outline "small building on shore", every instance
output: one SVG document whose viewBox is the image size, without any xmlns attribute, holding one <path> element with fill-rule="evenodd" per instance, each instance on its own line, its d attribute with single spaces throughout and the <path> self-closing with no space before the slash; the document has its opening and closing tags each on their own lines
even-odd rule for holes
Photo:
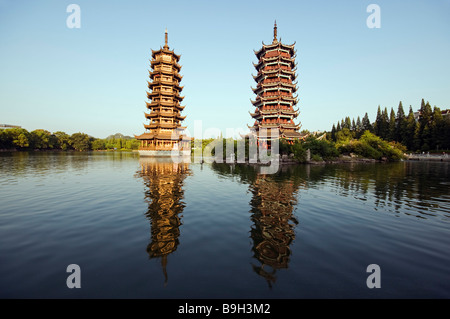
<svg viewBox="0 0 450 319">
<path fill-rule="evenodd" d="M 17 128 L 21 128 L 21 126 L 14 125 L 4 124 L 0 124 L 0 129 L 6 129 Z"/>
</svg>

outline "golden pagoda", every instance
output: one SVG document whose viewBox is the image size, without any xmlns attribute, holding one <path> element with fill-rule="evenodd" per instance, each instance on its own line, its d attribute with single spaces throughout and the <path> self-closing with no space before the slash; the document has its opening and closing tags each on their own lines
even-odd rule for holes
<svg viewBox="0 0 450 319">
<path fill-rule="evenodd" d="M 145 114 L 145 118 L 149 120 L 149 124 L 144 124 L 146 132 L 136 137 L 140 142 L 140 146 L 138 150 L 141 156 L 161 156 L 184 155 L 190 155 L 190 139 L 183 133 L 186 127 L 181 126 L 181 121 L 186 118 L 180 114 L 186 106 L 180 106 L 184 97 L 179 95 L 183 88 L 180 84 L 182 77 L 179 73 L 181 66 L 179 63 L 180 55 L 175 54 L 168 46 L 168 34 L 166 28 L 165 35 L 165 46 L 156 51 L 152 50 L 151 70 L 149 72 L 150 81 L 148 81 L 148 87 L 151 92 L 147 92 L 147 98 L 151 101 L 146 103 L 146 107 L 150 112 Z"/>
</svg>

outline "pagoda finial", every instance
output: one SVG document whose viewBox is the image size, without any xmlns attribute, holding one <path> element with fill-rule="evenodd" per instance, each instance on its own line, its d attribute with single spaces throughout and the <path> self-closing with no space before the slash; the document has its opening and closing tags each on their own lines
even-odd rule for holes
<svg viewBox="0 0 450 319">
<path fill-rule="evenodd" d="M 276 21 L 275 19 L 274 28 L 274 36 L 273 43 L 277 43 L 278 42 L 277 37 L 277 26 Z"/>
<path fill-rule="evenodd" d="M 164 48 L 167 49 L 169 48 L 168 43 L 168 32 L 166 27 L 165 32 L 165 43 Z"/>
</svg>

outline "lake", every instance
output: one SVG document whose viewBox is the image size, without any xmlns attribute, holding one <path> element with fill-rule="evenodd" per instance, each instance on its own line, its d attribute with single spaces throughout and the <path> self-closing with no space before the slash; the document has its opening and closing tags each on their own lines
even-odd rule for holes
<svg viewBox="0 0 450 319">
<path fill-rule="evenodd" d="M 414 162 L 284 166 L 274 175 L 260 175 L 258 166 L 221 164 L 174 163 L 167 159 L 140 158 L 136 153 L 114 152 L 79 153 L 75 152 L 2 152 L 0 159 L 0 298 L 345 298 L 450 298 L 450 164 L 443 162 Z M 79 266 L 81 288 L 68 288 L 66 281 L 71 273 L 66 270 L 71 263 Z M 367 282 L 372 273 L 366 267 L 374 264 L 379 266 L 378 277 L 380 288 L 369 288 Z"/>
</svg>

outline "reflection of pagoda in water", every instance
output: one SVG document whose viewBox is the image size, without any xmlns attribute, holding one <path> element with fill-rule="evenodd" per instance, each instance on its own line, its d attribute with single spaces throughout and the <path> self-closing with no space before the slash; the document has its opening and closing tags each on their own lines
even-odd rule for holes
<svg viewBox="0 0 450 319">
<path fill-rule="evenodd" d="M 287 179 L 283 180 L 276 180 L 273 176 L 265 175 L 258 175 L 255 181 L 250 187 L 253 194 L 251 202 L 251 218 L 254 224 L 251 230 L 251 237 L 253 241 L 253 247 L 254 257 L 262 264 L 258 266 L 253 265 L 254 271 L 265 278 L 268 282 L 270 286 L 276 279 L 275 274 L 278 269 L 287 269 L 290 257 L 290 245 L 295 237 L 295 227 L 298 222 L 293 214 L 293 210 L 296 204 L 296 195 L 299 185 L 292 180 Z"/>
<path fill-rule="evenodd" d="M 307 174 L 300 176 L 305 171 L 287 166 L 281 166 L 277 174 L 264 174 L 264 166 L 254 167 L 243 164 L 232 165 L 213 163 L 212 168 L 220 175 L 236 175 L 240 177 L 240 182 L 248 185 L 253 197 L 250 202 L 251 208 L 251 220 L 253 224 L 250 233 L 250 237 L 253 243 L 252 248 L 254 258 L 258 261 L 259 265 L 252 265 L 254 271 L 267 280 L 270 287 L 276 280 L 276 271 L 288 268 L 291 253 L 290 246 L 295 238 L 295 228 L 298 222 L 294 214 L 294 209 L 297 204 L 297 193 L 300 188 L 306 188 Z"/>
<path fill-rule="evenodd" d="M 185 177 L 190 174 L 188 163 L 175 163 L 169 158 L 140 158 L 140 164 L 141 168 L 138 174 L 143 179 L 146 186 L 145 197 L 149 204 L 146 216 L 151 222 L 151 241 L 147 247 L 147 251 L 150 258 L 161 258 L 161 262 L 165 278 L 165 282 L 167 282 L 167 275 L 166 268 L 168 255 L 175 251 L 179 243 L 178 239 L 180 234 L 179 226 L 181 225 L 180 216 L 184 208 L 183 195 L 184 197 L 183 182 Z"/>
</svg>

